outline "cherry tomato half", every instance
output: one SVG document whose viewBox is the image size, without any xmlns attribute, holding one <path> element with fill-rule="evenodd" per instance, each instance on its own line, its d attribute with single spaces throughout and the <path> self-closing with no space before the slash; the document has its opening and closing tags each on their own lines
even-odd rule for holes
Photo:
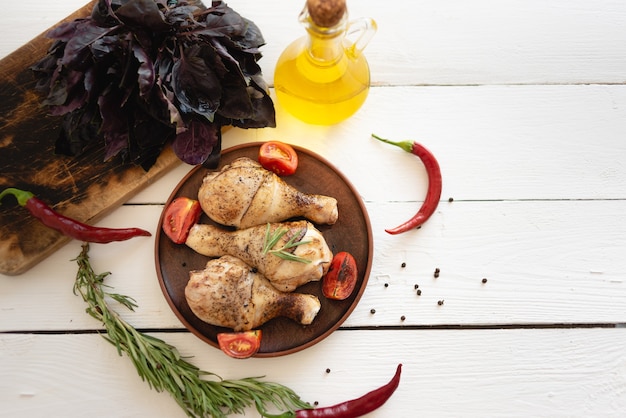
<svg viewBox="0 0 626 418">
<path fill-rule="evenodd" d="M 261 165 L 266 169 L 271 171 L 281 176 L 287 176 L 295 174 L 298 164 L 298 157 L 296 152 L 290 145 L 277 141 L 270 141 L 262 144 L 259 151 L 258 160 Z"/>
<path fill-rule="evenodd" d="M 201 207 L 198 201 L 187 197 L 177 197 L 168 206 L 165 211 L 162 227 L 165 233 L 174 243 L 179 244 L 184 243 L 188 236 L 190 228 L 197 223 L 202 213 Z"/>
<path fill-rule="evenodd" d="M 243 359 L 248 358 L 255 354 L 259 350 L 261 341 L 262 331 L 260 330 L 252 330 L 248 331 L 227 333 L 218 333 L 217 335 L 218 345 L 222 351 L 231 357 L 239 359 Z"/>
<path fill-rule="evenodd" d="M 349 297 L 355 288 L 358 275 L 356 262 L 353 256 L 347 252 L 339 252 L 333 257 L 328 271 L 322 281 L 322 289 L 324 296 L 330 299 L 340 300 L 344 300 Z"/>
</svg>

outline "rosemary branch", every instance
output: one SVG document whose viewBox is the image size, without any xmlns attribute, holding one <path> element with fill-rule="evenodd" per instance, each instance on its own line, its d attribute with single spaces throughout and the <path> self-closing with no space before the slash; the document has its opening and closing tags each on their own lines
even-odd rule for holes
<svg viewBox="0 0 626 418">
<path fill-rule="evenodd" d="M 125 354 L 131 359 L 140 377 L 153 389 L 160 392 L 167 390 L 189 417 L 208 417 L 223 418 L 233 413 L 242 414 L 247 407 L 254 406 L 262 416 L 270 415 L 265 408 L 272 405 L 280 410 L 292 410 L 300 408 L 311 408 L 310 404 L 305 402 L 291 389 L 281 384 L 262 380 L 256 376 L 235 380 L 225 380 L 213 373 L 201 370 L 183 358 L 175 347 L 155 337 L 140 332 L 120 317 L 118 313 L 110 308 L 106 298 L 111 298 L 132 311 L 137 305 L 133 298 L 108 291 L 111 287 L 104 284 L 104 280 L 111 272 L 96 274 L 91 266 L 88 253 L 89 245 L 84 243 L 80 254 L 75 260 L 79 266 L 74 287 L 74 294 L 80 294 L 88 306 L 85 311 L 104 325 L 106 332 L 103 337 L 115 347 L 120 355 Z"/>
<path fill-rule="evenodd" d="M 285 260 L 294 261 L 309 264 L 311 260 L 298 256 L 288 250 L 297 246 L 310 243 L 312 241 L 296 241 L 299 234 L 294 234 L 283 247 L 276 249 L 272 249 L 288 231 L 288 229 L 280 227 L 276 228 L 272 234 L 270 223 L 267 224 L 263 249 L 263 254 L 271 253 Z"/>
</svg>

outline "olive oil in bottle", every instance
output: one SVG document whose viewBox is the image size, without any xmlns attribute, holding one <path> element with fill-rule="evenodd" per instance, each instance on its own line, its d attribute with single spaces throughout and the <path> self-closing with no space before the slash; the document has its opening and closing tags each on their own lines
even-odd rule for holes
<svg viewBox="0 0 626 418">
<path fill-rule="evenodd" d="M 368 63 L 362 51 L 377 29 L 373 19 L 361 18 L 349 23 L 345 0 L 308 0 L 299 18 L 306 29 L 307 35 L 291 43 L 279 57 L 275 71 L 274 84 L 278 100 L 281 106 L 294 116 L 307 123 L 325 125 L 335 124 L 353 115 L 362 105 L 368 96 L 370 84 L 370 73 Z"/>
</svg>

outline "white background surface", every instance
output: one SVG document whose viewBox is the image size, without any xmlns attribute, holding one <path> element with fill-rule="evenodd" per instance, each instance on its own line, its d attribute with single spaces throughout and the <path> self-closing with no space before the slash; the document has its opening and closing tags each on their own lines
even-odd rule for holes
<svg viewBox="0 0 626 418">
<path fill-rule="evenodd" d="M 348 3 L 352 17 L 372 16 L 380 28 L 365 52 L 372 71 L 372 88 L 366 104 L 352 119 L 332 127 L 307 126 L 292 118 L 277 105 L 277 129 L 243 131 L 231 129 L 224 136 L 224 147 L 246 142 L 276 139 L 304 146 L 327 158 L 349 177 L 364 200 L 372 222 L 375 250 L 370 281 L 358 307 L 340 330 L 310 349 L 286 357 L 234 361 L 185 331 L 165 301 L 155 276 L 153 239 L 133 240 L 113 245 L 92 245 L 91 256 L 96 271 L 113 271 L 109 284 L 138 301 L 139 309 L 123 316 L 139 329 L 171 331 L 154 334 L 175 345 L 198 366 L 226 378 L 263 375 L 293 388 L 306 400 L 327 405 L 358 396 L 388 381 L 398 363 L 404 363 L 401 385 L 389 402 L 370 417 L 442 417 L 531 416 L 560 417 L 621 416 L 626 408 L 626 298 L 626 3 L 619 1 L 436 1 L 389 2 L 354 0 Z M 137 375 L 128 359 L 92 331 L 101 326 L 84 312 L 85 304 L 71 292 L 80 243 L 73 241 L 28 272 L 16 277 L 0 276 L 0 417 L 136 417 L 184 417 L 183 413 L 167 394 L 153 392 Z M 288 43 L 304 33 L 296 18 L 304 2 L 231 0 L 227 4 L 259 25 L 267 42 L 260 63 L 270 85 L 276 60 Z M 84 4 L 77 0 L 21 0 L 0 13 L 0 57 L 5 56 Z M 408 219 L 421 204 L 428 182 L 417 158 L 369 138 L 371 131 L 393 139 L 418 139 L 436 154 L 443 170 L 444 188 L 439 210 L 423 228 L 396 237 L 383 231 Z M 190 167 L 181 165 L 99 223 L 108 226 L 138 226 L 155 232 L 164 201 Z M 419 283 L 422 295 L 416 296 L 413 285 Z M 442 270 L 438 280 L 432 274 L 436 267 Z"/>
</svg>

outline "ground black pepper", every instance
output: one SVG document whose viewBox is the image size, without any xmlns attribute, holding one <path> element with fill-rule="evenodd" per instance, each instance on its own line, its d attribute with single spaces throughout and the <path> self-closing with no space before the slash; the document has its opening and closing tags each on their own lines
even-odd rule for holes
<svg viewBox="0 0 626 418">
<path fill-rule="evenodd" d="M 385 283 L 384 286 L 386 288 L 390 285 L 387 283 Z"/>
<path fill-rule="evenodd" d="M 406 267 L 406 262 L 402 262 L 401 267 L 404 268 Z"/>
<path fill-rule="evenodd" d="M 440 269 L 438 268 L 436 268 L 434 272 L 434 277 L 437 278 L 439 277 L 440 273 Z"/>
<path fill-rule="evenodd" d="M 328 367 L 326 370 L 326 373 L 330 373 L 331 371 L 330 367 L 329 369 Z"/>
<path fill-rule="evenodd" d="M 437 302 L 439 306 L 442 306 L 444 304 L 444 300 L 440 300 Z"/>
<path fill-rule="evenodd" d="M 405 321 L 406 318 L 403 314 L 400 319 L 402 320 L 400 321 Z"/>
<path fill-rule="evenodd" d="M 483 278 L 482 281 L 482 283 L 487 283 L 487 278 Z"/>
<path fill-rule="evenodd" d="M 422 290 L 420 289 L 418 289 L 416 293 L 419 297 L 422 293 Z"/>
<path fill-rule="evenodd" d="M 371 314 L 375 314 L 376 312 L 376 310 L 372 308 L 370 311 Z"/>
</svg>

